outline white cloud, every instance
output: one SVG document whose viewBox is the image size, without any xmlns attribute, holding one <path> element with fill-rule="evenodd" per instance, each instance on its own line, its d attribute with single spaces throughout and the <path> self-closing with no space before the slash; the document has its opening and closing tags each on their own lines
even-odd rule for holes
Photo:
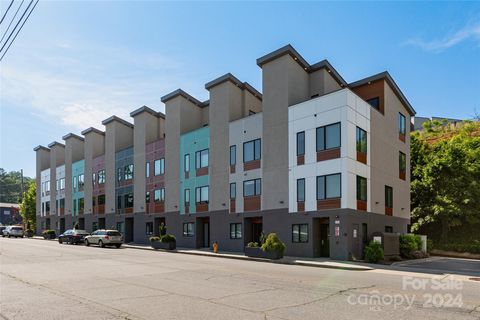
<svg viewBox="0 0 480 320">
<path fill-rule="evenodd" d="M 471 24 L 467 26 L 462 29 L 452 33 L 439 40 L 434 40 L 428 41 L 421 38 L 413 38 L 407 41 L 406 44 L 417 46 L 426 51 L 435 52 L 440 52 L 450 48 L 463 42 L 469 40 L 477 41 L 480 46 L 480 22 L 475 24 Z"/>
<path fill-rule="evenodd" d="M 63 124 L 70 130 L 80 131 L 91 126 L 101 128 L 101 121 L 114 114 L 130 121 L 129 113 L 144 104 L 158 111 L 163 111 L 163 105 L 160 101 L 161 96 L 181 86 L 192 87 L 186 70 L 171 59 L 157 54 L 148 54 L 115 48 L 93 47 L 83 48 L 67 43 L 57 43 L 52 45 L 38 48 L 16 48 L 15 55 L 10 56 L 8 60 L 2 62 L 0 74 L 2 104 L 23 108 L 31 115 L 40 117 L 53 125 Z"/>
</svg>

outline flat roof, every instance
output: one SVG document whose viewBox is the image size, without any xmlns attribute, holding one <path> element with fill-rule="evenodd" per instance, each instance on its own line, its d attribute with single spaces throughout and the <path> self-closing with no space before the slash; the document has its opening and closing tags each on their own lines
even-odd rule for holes
<svg viewBox="0 0 480 320">
<path fill-rule="evenodd" d="M 105 125 L 109 124 L 110 123 L 115 121 L 120 123 L 128 127 L 132 128 L 135 126 L 129 122 L 114 115 L 102 121 L 102 124 Z"/>
</svg>

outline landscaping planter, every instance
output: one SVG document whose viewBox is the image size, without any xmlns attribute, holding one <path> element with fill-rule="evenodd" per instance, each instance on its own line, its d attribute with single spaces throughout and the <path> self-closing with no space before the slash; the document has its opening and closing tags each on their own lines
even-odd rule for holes
<svg viewBox="0 0 480 320">
<path fill-rule="evenodd" d="M 45 234 L 43 235 L 44 239 L 48 240 L 55 239 L 56 237 L 56 235 L 54 234 Z"/>
<path fill-rule="evenodd" d="M 263 251 L 261 248 L 257 247 L 245 247 L 245 251 L 244 251 L 246 256 L 251 257 L 269 259 L 273 260 L 280 259 L 283 257 L 283 253 L 276 251 Z"/>
<path fill-rule="evenodd" d="M 29 238 L 33 237 L 34 234 L 33 231 L 26 231 L 25 234 L 25 236 Z"/>
<path fill-rule="evenodd" d="M 155 249 L 172 250 L 176 249 L 176 242 L 166 242 L 166 243 L 158 241 L 152 241 L 151 243 L 151 247 Z"/>
</svg>

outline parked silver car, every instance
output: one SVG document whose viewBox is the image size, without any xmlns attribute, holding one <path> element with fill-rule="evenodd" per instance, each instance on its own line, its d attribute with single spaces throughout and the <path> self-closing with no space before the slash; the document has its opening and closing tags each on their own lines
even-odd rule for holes
<svg viewBox="0 0 480 320">
<path fill-rule="evenodd" d="M 24 232 L 22 227 L 20 226 L 7 226 L 3 231 L 2 237 L 22 237 L 24 236 Z"/>
<path fill-rule="evenodd" d="M 84 241 L 86 246 L 88 246 L 92 244 L 96 244 L 103 248 L 103 247 L 108 246 L 114 246 L 118 248 L 122 245 L 123 241 L 123 236 L 119 231 L 115 230 L 96 230 L 90 235 L 85 237 Z"/>
</svg>

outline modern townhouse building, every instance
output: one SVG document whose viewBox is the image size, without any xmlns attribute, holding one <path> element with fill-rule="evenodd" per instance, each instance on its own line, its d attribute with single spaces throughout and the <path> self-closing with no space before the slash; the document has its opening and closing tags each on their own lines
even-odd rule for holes
<svg viewBox="0 0 480 320">
<path fill-rule="evenodd" d="M 210 247 L 215 240 L 222 250 L 242 251 L 248 242 L 259 241 L 261 233 L 276 232 L 287 245 L 286 255 L 346 259 L 362 258 L 364 245 L 378 232 L 406 232 L 410 221 L 410 169 L 409 136 L 411 117 L 416 113 L 390 75 L 385 72 L 348 84 L 326 59 L 311 66 L 292 46 L 288 45 L 258 59 L 257 64 L 262 70 L 262 93 L 228 73 L 204 85 L 209 94 L 209 100 L 202 102 L 180 89 L 161 97 L 165 107 L 165 114 L 143 107 L 132 112 L 133 123 L 114 116 L 102 122 L 106 131 L 90 128 L 82 132 L 84 138 L 71 134 L 64 137 L 65 145 L 55 142 L 46 147 L 37 147 L 37 201 L 37 233 L 46 228 L 55 228 L 60 232 L 76 223 L 89 231 L 99 228 L 116 228 L 125 234 L 126 242 L 146 243 L 150 235 L 158 235 L 162 222 L 177 239 L 177 246 L 195 248 Z M 65 205 L 60 204 L 64 194 Z"/>
</svg>

